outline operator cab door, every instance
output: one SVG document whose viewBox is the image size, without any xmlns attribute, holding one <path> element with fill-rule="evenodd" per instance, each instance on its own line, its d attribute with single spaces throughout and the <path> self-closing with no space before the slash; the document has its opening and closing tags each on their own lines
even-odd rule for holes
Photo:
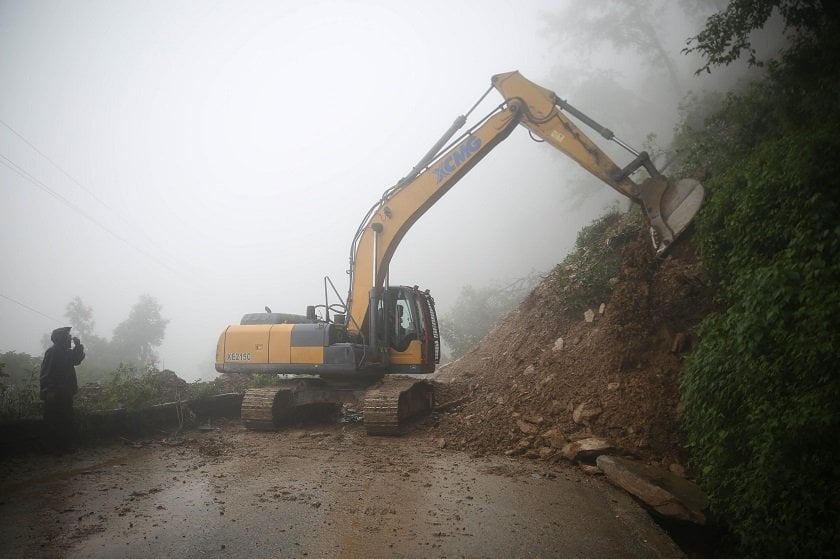
<svg viewBox="0 0 840 559">
<path fill-rule="evenodd" d="M 439 337 L 433 301 L 429 295 L 415 288 L 401 287 L 388 288 L 385 299 L 388 311 L 386 325 L 388 331 L 390 366 L 391 372 L 414 373 L 430 373 L 434 371 L 435 365 L 439 360 Z"/>
</svg>

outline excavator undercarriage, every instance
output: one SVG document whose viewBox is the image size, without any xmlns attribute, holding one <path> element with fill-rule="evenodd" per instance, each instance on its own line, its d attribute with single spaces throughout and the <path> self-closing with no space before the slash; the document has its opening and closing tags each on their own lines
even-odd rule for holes
<svg viewBox="0 0 840 559">
<path fill-rule="evenodd" d="M 313 406 L 333 406 L 337 408 L 345 405 L 362 410 L 367 434 L 372 435 L 399 435 L 409 420 L 430 411 L 434 403 L 433 387 L 429 381 L 410 377 L 389 375 L 372 381 L 368 385 L 350 384 L 320 378 L 300 378 L 283 381 L 277 386 L 246 390 L 241 407 L 241 418 L 246 428 L 254 430 L 274 430 L 294 417 L 299 412 Z"/>
</svg>

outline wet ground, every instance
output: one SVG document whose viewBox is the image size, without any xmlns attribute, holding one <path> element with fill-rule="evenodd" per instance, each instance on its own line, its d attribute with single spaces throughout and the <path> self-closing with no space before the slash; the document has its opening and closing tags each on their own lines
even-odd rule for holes
<svg viewBox="0 0 840 559">
<path fill-rule="evenodd" d="M 680 551 L 631 499 L 600 479 L 587 477 L 572 467 L 497 457 L 477 457 L 440 448 L 441 441 L 421 432 L 400 438 L 367 438 L 361 425 L 321 425 L 272 433 L 246 431 L 236 421 L 170 438 L 164 435 L 135 444 L 119 443 L 86 449 L 65 457 L 30 455 L 0 461 L 0 557 L 116 557 L 120 558 L 175 557 L 182 559 L 197 557 L 375 557 L 681 557 Z"/>
</svg>

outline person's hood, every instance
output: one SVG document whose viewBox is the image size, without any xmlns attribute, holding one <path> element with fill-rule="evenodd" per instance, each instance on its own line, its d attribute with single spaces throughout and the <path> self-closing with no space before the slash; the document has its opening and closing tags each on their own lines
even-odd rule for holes
<svg viewBox="0 0 840 559">
<path fill-rule="evenodd" d="M 58 344 L 62 342 L 66 342 L 66 340 L 70 339 L 70 333 L 71 327 L 62 327 L 54 330 L 51 335 L 51 340 L 54 344 Z"/>
</svg>

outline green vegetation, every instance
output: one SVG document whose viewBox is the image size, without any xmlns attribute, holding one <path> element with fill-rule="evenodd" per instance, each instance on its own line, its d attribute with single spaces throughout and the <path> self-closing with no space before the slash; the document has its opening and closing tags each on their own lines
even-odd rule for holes
<svg viewBox="0 0 840 559">
<path fill-rule="evenodd" d="M 78 406 L 82 409 L 89 411 L 117 409 L 125 409 L 131 411 L 147 408 L 152 405 L 169 401 L 183 401 L 187 399 L 188 395 L 186 391 L 170 390 L 166 383 L 166 377 L 156 369 L 152 368 L 138 374 L 135 370 L 122 366 L 111 374 L 99 388 L 100 394 L 92 398 L 77 398 Z"/>
<path fill-rule="evenodd" d="M 787 20 L 798 32 L 795 42 L 778 62 L 769 63 L 766 79 L 730 95 L 698 130 L 687 120 L 677 141 L 690 167 L 703 166 L 713 177 L 706 182 L 709 198 L 697 221 L 697 234 L 703 260 L 717 286 L 722 310 L 711 315 L 701 325 L 702 342 L 686 363 L 682 381 L 687 434 L 694 467 L 705 490 L 710 494 L 712 512 L 732 530 L 736 555 L 748 557 L 827 557 L 836 551 L 840 527 L 840 379 L 836 369 L 840 336 L 840 197 L 840 105 L 836 102 L 840 84 L 840 27 L 834 21 L 818 18 L 821 2 L 782 3 L 807 22 Z M 711 23 L 729 31 L 740 28 L 719 18 Z M 759 20 L 774 2 L 757 2 Z M 757 20 L 739 12 L 746 26 Z M 730 60 L 721 46 L 719 62 Z M 729 5 L 745 9 L 746 2 L 733 2 Z"/>
<path fill-rule="evenodd" d="M 197 380 L 189 385 L 187 393 L 190 399 L 199 400 L 207 399 L 225 392 L 225 388 L 220 377 L 211 381 L 207 381 Z"/>
<path fill-rule="evenodd" d="M 145 294 L 140 296 L 130 311 L 129 316 L 115 327 L 110 340 L 97 335 L 94 328 L 93 309 L 85 304 L 79 297 L 74 298 L 66 307 L 65 316 L 85 345 L 87 355 L 83 367 L 78 369 L 80 384 L 91 382 L 107 382 L 112 372 L 116 370 L 141 372 L 156 367 L 159 360 L 155 350 L 163 341 L 168 320 L 162 317 L 160 305 L 154 297 Z"/>
<path fill-rule="evenodd" d="M 4 389 L 15 387 L 20 388 L 27 388 L 32 385 L 33 379 L 37 386 L 41 359 L 22 352 L 8 351 L 10 352 L 0 353 L 0 386 Z"/>
<path fill-rule="evenodd" d="M 156 390 L 154 383 L 157 359 L 154 349 L 162 343 L 168 321 L 160 316 L 161 307 L 153 297 L 143 294 L 132 308 L 128 317 L 116 327 L 110 341 L 95 334 L 93 311 L 77 296 L 66 305 L 65 317 L 85 346 L 86 356 L 82 366 L 76 368 L 79 386 L 91 383 L 104 385 L 105 400 L 102 406 L 124 407 L 120 402 L 127 401 L 130 407 L 155 399 Z M 40 415 L 41 409 L 39 380 L 41 357 L 12 351 L 0 354 L 0 420 L 6 421 L 24 417 Z M 42 343 L 46 349 L 50 344 L 49 333 L 45 333 Z"/>
<path fill-rule="evenodd" d="M 441 334 L 450 351 L 450 357 L 455 360 L 477 345 L 490 331 L 501 317 L 515 308 L 536 283 L 539 275 L 533 274 L 505 286 L 488 286 L 477 288 L 468 285 L 463 287 L 451 311 L 439 321 Z"/>
<path fill-rule="evenodd" d="M 0 353 L 0 421 L 32 416 L 40 414 L 39 383 L 40 360 L 25 353 L 12 352 Z"/>
<path fill-rule="evenodd" d="M 585 227 L 579 232 L 574 249 L 554 271 L 560 297 L 572 311 L 595 307 L 606 301 L 612 289 L 610 280 L 618 277 L 622 264 L 622 255 L 618 247 L 622 246 L 628 239 L 638 234 L 642 223 L 641 210 L 634 206 L 627 212 L 623 213 L 614 207 L 604 215 Z"/>
<path fill-rule="evenodd" d="M 620 249 L 629 239 L 638 235 L 642 224 L 642 215 L 639 207 L 633 206 L 625 213 L 614 207 L 579 232 L 574 250 L 551 272 L 557 283 L 559 296 L 570 310 L 594 308 L 607 300 L 612 289 L 611 280 L 618 277 L 622 264 L 622 254 Z M 486 336 L 501 317 L 514 309 L 537 283 L 539 275 L 532 275 L 505 287 L 489 286 L 478 288 L 464 286 L 452 309 L 440 322 L 441 333 L 454 360 L 477 345 Z"/>
<path fill-rule="evenodd" d="M 114 370 L 101 376 L 101 382 L 92 384 L 80 382 L 81 390 L 76 399 L 76 407 L 83 414 L 87 412 L 116 409 L 139 410 L 157 404 L 171 401 L 206 398 L 224 392 L 220 379 L 208 382 L 198 381 L 178 387 L 173 373 L 159 370 L 153 366 L 139 371 L 129 366 L 121 365 Z M 39 375 L 41 358 L 18 352 L 7 352 L 0 355 L 0 422 L 41 415 L 41 404 L 39 394 Z M 275 375 L 258 375 L 253 381 L 254 386 L 266 386 L 272 382 Z"/>
</svg>

